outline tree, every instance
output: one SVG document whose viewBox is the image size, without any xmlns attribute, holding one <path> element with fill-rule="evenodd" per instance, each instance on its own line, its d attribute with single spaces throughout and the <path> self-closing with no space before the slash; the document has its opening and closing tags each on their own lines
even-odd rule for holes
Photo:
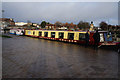
<svg viewBox="0 0 120 80">
<path fill-rule="evenodd" d="M 28 29 L 32 29 L 32 25 L 30 24 L 32 24 L 30 20 L 27 20 L 27 23 Z"/>
<path fill-rule="evenodd" d="M 48 22 L 46 22 L 46 24 L 51 24 Z"/>
<path fill-rule="evenodd" d="M 99 25 L 102 30 L 107 30 L 108 28 L 108 24 L 106 22 L 102 21 Z"/>
<path fill-rule="evenodd" d="M 74 30 L 73 29 L 75 30 L 75 26 L 72 22 L 69 24 L 69 28 L 68 29 L 72 30 L 70 29 Z"/>
<path fill-rule="evenodd" d="M 85 30 L 89 28 L 90 28 L 90 24 L 87 22 L 80 21 L 77 25 L 79 29 Z"/>
<path fill-rule="evenodd" d="M 66 27 L 67 27 L 68 30 L 69 28 L 69 23 L 67 21 L 64 25 Z"/>
<path fill-rule="evenodd" d="M 74 25 L 71 21 L 70 26 L 71 27 L 75 26 Z"/>
<path fill-rule="evenodd" d="M 46 21 L 42 21 L 41 23 L 41 27 L 44 28 L 45 28 L 46 24 L 47 24 Z"/>
<path fill-rule="evenodd" d="M 108 30 L 111 31 L 112 31 L 112 25 L 108 25 Z"/>
<path fill-rule="evenodd" d="M 62 23 L 58 21 L 56 23 L 55 21 L 55 26 L 58 27 L 62 26 Z"/>
</svg>

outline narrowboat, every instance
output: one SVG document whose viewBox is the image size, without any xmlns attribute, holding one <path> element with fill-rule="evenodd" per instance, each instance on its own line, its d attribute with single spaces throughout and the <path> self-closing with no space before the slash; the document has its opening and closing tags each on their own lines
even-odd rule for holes
<svg viewBox="0 0 120 80">
<path fill-rule="evenodd" d="M 28 36 L 40 38 L 52 40 L 55 40 L 65 42 L 76 43 L 81 44 L 85 44 L 85 33 L 88 31 L 66 31 L 52 30 L 25 30 L 25 35 Z M 114 46 L 118 48 L 119 51 L 120 46 L 120 42 L 115 42 L 112 40 L 112 36 L 110 32 L 106 31 L 98 31 L 100 34 L 100 40 L 99 47 L 104 46 Z M 90 31 L 89 34 L 90 36 L 89 45 L 94 45 L 93 33 L 94 35 L 95 31 L 94 31 Z"/>
<path fill-rule="evenodd" d="M 24 35 L 24 29 L 10 29 L 9 33 L 11 34 L 18 35 Z"/>
</svg>

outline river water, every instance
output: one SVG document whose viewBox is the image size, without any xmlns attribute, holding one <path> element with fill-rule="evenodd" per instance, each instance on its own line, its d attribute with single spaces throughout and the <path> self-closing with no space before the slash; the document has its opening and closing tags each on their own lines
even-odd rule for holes
<svg viewBox="0 0 120 80">
<path fill-rule="evenodd" d="M 118 55 L 116 51 L 110 50 L 101 49 L 95 50 L 94 49 L 89 47 L 88 48 L 84 48 L 86 47 L 80 45 L 67 43 L 54 41 L 46 40 L 42 39 L 34 38 L 23 36 L 19 36 L 7 34 L 8 35 L 12 36 L 12 38 L 3 38 L 2 51 L 3 49 L 2 56 L 2 77 L 5 78 L 117 78 L 118 68 Z"/>
</svg>

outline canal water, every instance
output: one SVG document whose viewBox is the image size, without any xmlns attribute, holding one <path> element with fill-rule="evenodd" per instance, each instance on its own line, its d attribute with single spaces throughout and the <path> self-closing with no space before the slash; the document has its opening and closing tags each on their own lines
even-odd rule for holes
<svg viewBox="0 0 120 80">
<path fill-rule="evenodd" d="M 118 55 L 116 51 L 110 50 L 101 49 L 95 50 L 92 48 L 85 48 L 85 47 L 80 45 L 67 43 L 54 41 L 47 40 L 29 37 L 23 36 L 9 35 L 13 37 L 11 38 L 3 38 L 2 50 L 3 50 L 2 57 L 2 77 L 5 78 L 117 78 L 118 68 Z"/>
</svg>

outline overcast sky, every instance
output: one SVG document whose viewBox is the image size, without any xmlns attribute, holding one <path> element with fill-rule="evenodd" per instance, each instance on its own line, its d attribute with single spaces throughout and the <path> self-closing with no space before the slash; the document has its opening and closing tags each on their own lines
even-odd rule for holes
<svg viewBox="0 0 120 80">
<path fill-rule="evenodd" d="M 101 21 L 105 21 L 109 24 L 114 24 L 114 25 L 118 24 L 118 3 L 116 2 L 2 2 L 2 9 L 6 10 L 5 11 L 4 14 L 4 17 L 11 18 L 12 18 L 16 21 L 20 21 L 27 22 L 27 20 L 31 20 L 29 21 L 36 23 L 40 23 L 44 20 L 51 23 L 55 23 L 57 21 L 64 22 L 62 23 L 68 22 L 68 23 L 72 22 L 76 24 L 80 21 L 86 21 L 88 22 L 93 21 L 97 26 Z"/>
</svg>

